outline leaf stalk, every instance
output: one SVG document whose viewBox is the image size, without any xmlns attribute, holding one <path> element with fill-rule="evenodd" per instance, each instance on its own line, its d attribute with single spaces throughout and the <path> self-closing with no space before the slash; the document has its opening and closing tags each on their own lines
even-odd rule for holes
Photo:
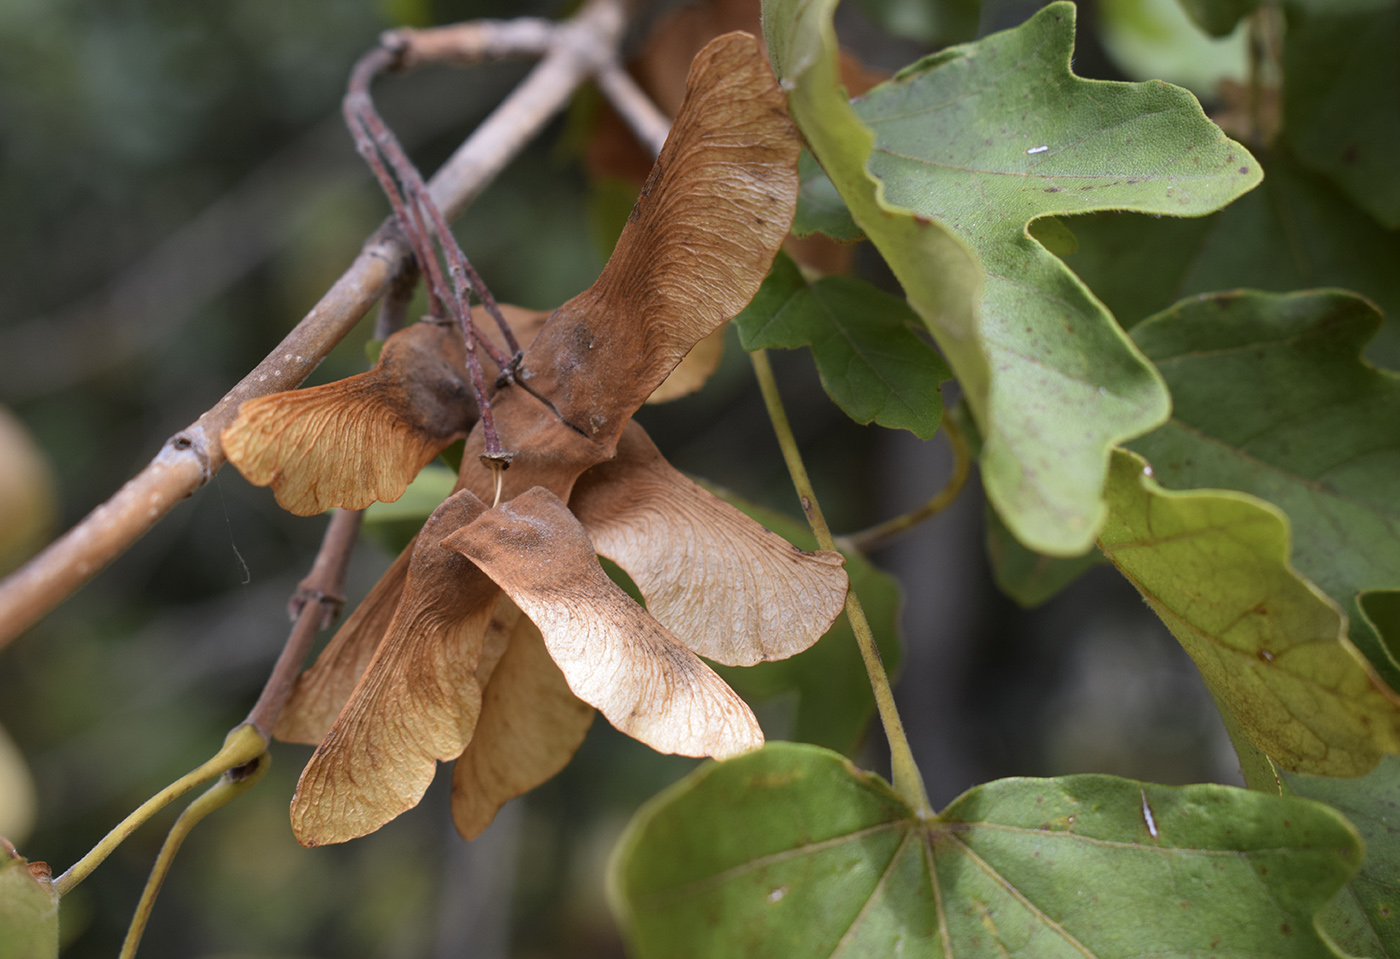
<svg viewBox="0 0 1400 959">
<path fill-rule="evenodd" d="M 953 469 L 949 479 L 943 488 L 928 501 L 916 509 L 868 528 L 837 539 L 838 544 L 844 548 L 866 553 L 883 545 L 888 540 L 932 518 L 952 504 L 961 492 L 970 474 L 972 458 L 966 438 L 954 420 L 945 412 L 941 419 L 941 427 L 950 444 L 954 458 Z"/>
<path fill-rule="evenodd" d="M 914 759 L 874 637 L 858 597 L 853 589 L 847 592 L 845 609 L 871 683 L 881 721 L 890 747 L 893 787 L 919 818 L 932 818 L 934 813 L 929 802 L 921 773 Z M 782 402 L 766 351 L 760 349 L 749 353 L 766 407 L 800 502 L 820 548 L 835 551 L 836 544 L 821 510 L 804 464 Z"/>
<path fill-rule="evenodd" d="M 202 783 L 255 760 L 266 752 L 267 740 L 249 723 L 234 728 L 228 735 L 222 747 L 213 757 L 189 773 L 167 786 L 140 806 L 112 830 L 89 852 L 53 882 L 53 888 L 61 896 L 66 895 L 93 871 L 132 833 L 168 804 Z"/>
<path fill-rule="evenodd" d="M 171 828 L 156 860 L 129 928 L 118 959 L 133 959 L 153 908 L 156 897 L 182 844 L 194 827 L 208 815 L 249 789 L 261 779 L 270 763 L 270 756 L 265 751 L 252 761 L 224 773 L 214 785 L 190 804 L 181 814 Z"/>
</svg>

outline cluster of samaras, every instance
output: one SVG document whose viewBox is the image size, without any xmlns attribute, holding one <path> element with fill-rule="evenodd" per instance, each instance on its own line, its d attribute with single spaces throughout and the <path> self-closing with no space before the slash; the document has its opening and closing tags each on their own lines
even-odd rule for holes
<svg viewBox="0 0 1400 959">
<path fill-rule="evenodd" d="M 798 140 L 773 77 L 753 38 L 735 33 L 712 42 L 693 64 L 685 103 L 610 262 L 594 286 L 516 336 L 527 344 L 513 374 L 489 396 L 496 430 L 513 455 L 509 470 L 496 474 L 480 459 L 484 443 L 457 326 L 422 321 L 389 339 L 374 370 L 335 384 L 250 400 L 222 438 L 230 460 L 253 482 L 272 485 L 282 506 L 302 515 L 397 499 L 417 472 L 451 442 L 467 437 L 456 493 L 447 498 L 299 682 L 276 731 L 279 738 L 320 744 L 301 777 L 292 808 L 294 830 L 305 845 L 341 841 L 372 831 L 421 800 L 439 761 L 455 760 L 452 811 L 463 835 L 479 835 L 503 803 L 557 773 L 581 743 L 596 708 L 621 731 L 661 751 L 724 758 L 762 744 L 762 732 L 746 704 L 699 658 L 740 666 L 794 655 L 816 641 L 840 611 L 848 584 L 839 554 L 801 552 L 670 467 L 631 416 L 695 344 L 748 303 L 785 236 L 796 204 Z M 601 553 L 630 574 L 648 603 L 644 611 L 609 579 L 596 560 Z"/>
</svg>

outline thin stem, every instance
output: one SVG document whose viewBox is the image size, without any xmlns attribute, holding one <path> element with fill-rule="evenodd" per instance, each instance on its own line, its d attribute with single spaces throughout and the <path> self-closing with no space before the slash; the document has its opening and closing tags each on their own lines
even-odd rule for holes
<svg viewBox="0 0 1400 959">
<path fill-rule="evenodd" d="M 479 343 L 502 372 L 508 369 L 509 359 L 479 334 L 471 316 L 470 295 L 474 291 L 497 322 L 513 354 L 519 352 L 517 343 L 493 297 L 466 257 L 437 205 L 433 202 L 423 178 L 374 107 L 369 88 L 374 76 L 400 63 L 406 39 L 390 33 L 384 44 L 368 53 L 354 67 L 342 110 L 360 151 L 373 168 L 401 226 L 408 235 L 438 302 L 446 303 L 462 329 L 466 348 L 466 363 L 478 404 L 485 443 L 485 459 L 507 465 L 512 457 L 504 451 L 496 432 L 477 349 Z M 453 290 L 449 291 L 443 283 L 437 268 L 434 240 L 445 258 Z M 380 158 L 387 161 L 393 176 L 384 168 Z M 426 231 L 420 216 L 427 217 Z"/>
<path fill-rule="evenodd" d="M 310 573 L 299 584 L 287 607 L 295 623 L 256 703 L 244 723 L 253 726 L 265 739 L 270 740 L 278 718 L 290 695 L 296 678 L 318 631 L 332 625 L 344 603 L 343 586 L 346 571 L 363 516 L 363 511 L 336 510 L 332 516 Z"/>
<path fill-rule="evenodd" d="M 869 677 L 890 748 L 893 785 L 897 793 L 922 817 L 933 817 L 921 774 L 916 764 L 895 704 L 891 686 L 866 616 L 854 590 L 848 590 L 845 609 Z M 750 356 L 766 407 L 803 509 L 821 549 L 834 550 L 836 546 L 818 503 L 785 411 L 765 350 L 755 350 Z"/>
<path fill-rule="evenodd" d="M 414 260 L 427 277 L 430 311 L 435 316 L 445 315 L 439 292 L 443 287 L 439 266 L 416 209 L 406 207 L 393 179 L 383 162 L 368 131 L 358 117 L 350 111 L 348 96 L 344 108 L 347 126 L 355 142 L 357 151 L 370 168 L 392 208 L 395 220 L 413 252 Z"/>
<path fill-rule="evenodd" d="M 381 300 L 372 336 L 374 340 L 383 341 L 406 326 L 407 311 L 421 273 L 415 261 L 406 264 L 390 283 Z"/>
<path fill-rule="evenodd" d="M 382 228 L 368 240 L 354 262 L 294 330 L 256 367 L 196 421 L 170 438 L 157 456 L 132 479 L 73 528 L 0 583 L 0 648 L 12 640 L 112 561 L 217 472 L 226 461 L 220 437 L 245 400 L 297 387 L 359 320 L 401 268 L 409 252 L 401 240 Z M 428 183 L 429 194 L 448 219 L 457 217 L 518 152 L 567 104 L 577 86 L 613 57 L 627 21 L 622 0 L 589 0 L 577 16 L 550 30 L 547 55 L 446 162 Z M 511 55 L 539 46 L 533 41 L 501 39 L 495 24 L 484 24 L 465 35 L 473 56 Z M 403 58 L 413 64 L 417 39 L 411 39 Z"/>
<path fill-rule="evenodd" d="M 79 861 L 53 881 L 53 887 L 60 896 L 66 895 L 84 879 L 133 832 L 169 803 L 202 783 L 255 759 L 266 751 L 267 741 L 253 726 L 245 724 L 237 727 L 228 734 L 222 747 L 211 759 L 163 789 L 128 816 Z"/>
<path fill-rule="evenodd" d="M 171 828 L 154 864 L 121 950 L 118 959 L 133 959 L 147 924 L 157 896 L 174 859 L 184 841 L 195 826 L 205 817 L 249 789 L 261 779 L 271 760 L 265 751 L 253 760 L 223 774 L 214 785 L 190 804 L 181 814 Z"/>
<path fill-rule="evenodd" d="M 953 471 L 947 483 L 935 496 L 916 509 L 863 530 L 837 539 L 840 546 L 864 553 L 883 545 L 885 541 L 935 516 L 954 502 L 969 478 L 972 459 L 966 439 L 954 420 L 945 413 L 940 424 L 950 443 L 954 457 Z"/>
<path fill-rule="evenodd" d="M 594 80 L 600 90 L 642 144 L 646 146 L 653 156 L 658 156 L 670 131 L 671 121 L 637 84 L 621 65 L 616 62 L 611 62 L 599 70 Z"/>
</svg>

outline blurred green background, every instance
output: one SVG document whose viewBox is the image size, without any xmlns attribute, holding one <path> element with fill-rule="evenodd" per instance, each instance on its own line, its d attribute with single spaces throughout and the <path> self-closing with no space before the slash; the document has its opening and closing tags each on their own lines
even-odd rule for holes
<svg viewBox="0 0 1400 959">
<path fill-rule="evenodd" d="M 262 358 L 343 270 L 387 210 L 340 124 L 337 107 L 349 66 L 388 26 L 562 11 L 561 4 L 432 0 L 231 0 L 203 5 L 160 0 L 5 0 L 0 7 L 0 393 L 51 466 L 56 530 L 79 521 Z M 599 722 L 564 774 L 508 808 L 480 841 L 464 844 L 450 826 L 444 781 L 416 809 L 364 841 L 307 851 L 292 839 L 286 807 L 309 748 L 277 745 L 268 779 L 193 833 L 156 908 L 141 956 L 603 957 L 624 954 L 604 899 L 602 875 L 612 843 L 634 809 L 695 764 L 655 754 Z M 63 870 L 145 797 L 210 755 L 251 704 L 288 629 L 283 606 L 314 552 L 325 522 L 282 514 L 269 494 L 226 469 L 94 581 L 0 655 L 0 722 L 28 762 L 38 809 L 18 848 Z M 935 804 L 996 776 L 1100 771 L 1170 782 L 1233 778 L 1235 762 L 1191 665 L 1125 582 L 1101 567 L 1033 613 L 997 594 L 984 560 L 982 503 L 974 482 L 955 508 L 873 557 L 906 585 L 901 707 Z M 466 251 L 500 300 L 550 308 L 590 284 L 607 257 L 577 142 L 580 110 L 557 122 L 468 212 L 458 227 Z M 853 531 L 920 503 L 940 487 L 950 467 L 945 444 L 853 425 L 826 399 L 805 353 L 773 358 L 832 526 Z M 675 464 L 769 508 L 796 516 L 796 505 L 745 359 L 731 338 L 722 368 L 702 393 L 639 416 Z M 391 77 L 375 87 L 382 110 L 424 170 L 431 171 L 523 74 L 527 63 Z M 870 0 L 841 11 L 841 33 L 869 65 L 891 70 L 938 44 L 1017 24 L 1038 2 Z M 114 956 L 172 811 L 141 831 L 64 902 L 61 927 L 68 957 Z M 1142 34 L 1171 50 L 1185 41 L 1133 26 L 1162 3 L 1086 5 L 1076 71 L 1116 80 L 1148 67 L 1128 41 Z M 392 556 L 371 537 L 357 552 L 348 587 L 352 603 L 367 590 Z M 367 331 L 361 328 L 312 377 L 321 382 L 363 370 Z M 1223 48 L 1181 55 L 1198 74 L 1202 61 L 1233 69 L 1242 53 Z M 887 762 L 878 730 L 858 748 L 859 762 L 878 771 Z M 787 728 L 792 704 L 758 704 L 769 733 Z M 858 248 L 856 270 L 892 289 L 878 256 Z M 23 797 L 22 774 L 0 754 L 0 790 Z M 644 10 L 630 43 L 635 48 L 671 3 Z M 1208 97 L 1215 78 L 1180 75 Z"/>
</svg>

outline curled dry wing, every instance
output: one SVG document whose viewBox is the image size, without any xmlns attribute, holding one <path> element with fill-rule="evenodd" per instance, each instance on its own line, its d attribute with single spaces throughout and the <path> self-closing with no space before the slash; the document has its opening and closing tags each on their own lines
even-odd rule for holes
<svg viewBox="0 0 1400 959">
<path fill-rule="evenodd" d="M 690 649 L 717 662 L 735 666 L 786 658 L 808 648 L 820 638 L 843 609 L 848 585 L 841 555 L 832 551 L 803 552 L 672 468 L 639 425 L 630 422 L 619 440 L 616 459 L 594 467 L 579 478 L 569 503 L 599 552 L 618 563 L 636 582 L 652 615 Z"/>
<path fill-rule="evenodd" d="M 296 515 L 312 515 L 333 507 L 362 510 L 374 501 L 396 501 L 417 473 L 452 441 L 465 435 L 477 417 L 476 403 L 467 378 L 463 341 L 457 328 L 424 321 L 400 331 L 387 340 L 374 370 L 323 386 L 272 394 L 244 402 L 234 422 L 221 435 L 228 459 L 254 485 L 271 485 L 280 505 Z"/>
<path fill-rule="evenodd" d="M 481 693 L 476 676 L 487 628 L 500 594 L 496 586 L 463 556 L 437 545 L 444 536 L 480 515 L 485 506 L 465 489 L 448 498 L 428 520 L 415 545 L 402 598 L 388 632 L 351 697 L 302 774 L 292 804 L 292 826 L 299 841 L 308 846 L 348 840 L 370 832 L 417 804 L 431 781 L 437 762 L 458 757 L 471 737 L 480 711 Z"/>
<path fill-rule="evenodd" d="M 705 664 L 607 578 L 582 527 L 558 497 L 539 486 L 487 512 L 443 541 L 444 545 L 460 551 L 486 572 L 539 628 L 547 649 L 576 696 L 600 710 L 615 727 L 661 752 L 726 758 L 763 744 L 762 732 L 748 706 Z"/>
<path fill-rule="evenodd" d="M 549 397 L 565 420 L 599 443 L 611 445 L 625 422 L 693 346 L 749 303 L 789 230 L 796 203 L 798 136 L 787 115 L 784 98 L 754 37 L 736 32 L 715 39 L 694 58 L 687 83 L 687 93 L 671 132 L 600 280 L 556 311 L 525 355 L 521 375 L 532 390 Z"/>
<path fill-rule="evenodd" d="M 415 537 L 346 620 L 312 665 L 297 678 L 291 694 L 278 720 L 274 734 L 279 740 L 317 745 L 322 741 L 362 676 L 388 630 L 403 594 L 412 555 L 417 541 Z"/>
<path fill-rule="evenodd" d="M 553 777 L 565 766 L 581 744 L 593 720 L 594 710 L 572 693 L 560 669 L 551 658 L 537 627 L 519 611 L 505 651 L 484 685 L 482 707 L 475 734 L 454 767 L 452 790 L 452 815 L 458 831 L 467 839 L 474 839 L 490 824 L 502 805 Z M 505 597 L 500 605 L 517 608 Z"/>
</svg>

